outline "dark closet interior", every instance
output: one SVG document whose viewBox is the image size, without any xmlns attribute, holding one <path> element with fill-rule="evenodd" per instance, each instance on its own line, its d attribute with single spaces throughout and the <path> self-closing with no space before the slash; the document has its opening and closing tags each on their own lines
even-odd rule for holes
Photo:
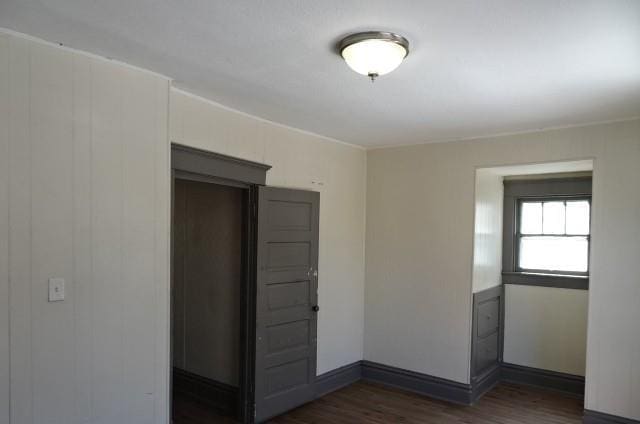
<svg viewBox="0 0 640 424">
<path fill-rule="evenodd" d="M 241 375 L 241 311 L 245 230 L 245 216 L 247 205 L 247 189 L 237 187 L 176 178 L 174 188 L 173 223 L 173 255 L 172 330 L 174 411 L 177 401 L 184 400 L 204 402 L 214 407 L 223 415 L 237 417 L 239 413 L 239 399 Z"/>
</svg>

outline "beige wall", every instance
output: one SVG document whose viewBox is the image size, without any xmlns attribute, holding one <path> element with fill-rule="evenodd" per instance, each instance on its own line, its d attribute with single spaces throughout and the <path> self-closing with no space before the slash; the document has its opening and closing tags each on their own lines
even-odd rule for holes
<svg viewBox="0 0 640 424">
<path fill-rule="evenodd" d="M 317 374 L 363 359 L 364 240 L 366 163 L 366 154 L 364 150 L 250 117 L 177 90 L 172 89 L 170 105 L 170 139 L 174 142 L 268 164 L 273 167 L 267 174 L 267 185 L 308 189 L 320 192 L 319 286 L 318 346 Z"/>
<path fill-rule="evenodd" d="M 577 375 L 585 376 L 588 297 L 589 291 L 555 288 L 514 285 L 505 285 L 504 362 Z"/>
<path fill-rule="evenodd" d="M 640 120 L 487 139 L 373 150 L 368 153 L 365 330 L 365 359 L 376 361 L 462 382 L 469 382 L 470 320 L 472 285 L 474 184 L 476 167 L 594 158 L 594 170 L 591 269 L 586 380 L 586 408 L 636 419 L 640 418 L 640 366 L 640 333 L 636 324 L 640 321 L 640 281 L 632 266 L 640 255 L 640 193 L 634 186 L 640 179 Z"/>
<path fill-rule="evenodd" d="M 139 70 L 26 39 L 0 33 L 0 303 L 0 397 L 0 423 L 61 423 L 167 422 L 167 398 L 168 178 L 169 161 L 167 135 L 168 80 Z M 52 276 L 66 279 L 66 301 L 47 303 L 47 280 Z"/>
</svg>

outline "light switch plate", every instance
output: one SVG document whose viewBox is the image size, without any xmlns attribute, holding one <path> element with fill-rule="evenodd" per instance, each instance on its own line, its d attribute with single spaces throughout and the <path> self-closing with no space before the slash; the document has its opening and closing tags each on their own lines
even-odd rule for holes
<svg viewBox="0 0 640 424">
<path fill-rule="evenodd" d="M 49 302 L 63 301 L 65 297 L 65 280 L 62 278 L 49 278 Z"/>
</svg>

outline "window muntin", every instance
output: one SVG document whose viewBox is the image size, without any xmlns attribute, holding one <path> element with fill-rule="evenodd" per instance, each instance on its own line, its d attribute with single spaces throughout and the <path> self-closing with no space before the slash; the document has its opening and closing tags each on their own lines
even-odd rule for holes
<svg viewBox="0 0 640 424">
<path fill-rule="evenodd" d="M 567 274 L 587 274 L 589 269 L 590 215 L 590 198 L 548 198 L 546 199 L 520 199 L 517 229 L 517 270 L 522 271 Z"/>
</svg>

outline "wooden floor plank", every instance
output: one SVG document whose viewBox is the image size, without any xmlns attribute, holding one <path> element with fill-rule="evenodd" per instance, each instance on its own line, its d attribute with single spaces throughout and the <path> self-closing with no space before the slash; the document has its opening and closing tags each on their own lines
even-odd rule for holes
<svg viewBox="0 0 640 424">
<path fill-rule="evenodd" d="M 582 400 L 556 393 L 529 387 L 503 383 L 484 396 L 475 406 L 463 406 L 433 399 L 406 391 L 373 383 L 360 381 L 271 420 L 272 424 L 316 424 L 320 423 L 343 424 L 359 423 L 376 424 L 400 423 L 406 424 L 581 424 L 583 405 Z M 218 416 L 216 412 L 201 404 L 187 399 L 174 399 L 173 424 L 185 424 L 236 423 L 231 418 Z"/>
</svg>

